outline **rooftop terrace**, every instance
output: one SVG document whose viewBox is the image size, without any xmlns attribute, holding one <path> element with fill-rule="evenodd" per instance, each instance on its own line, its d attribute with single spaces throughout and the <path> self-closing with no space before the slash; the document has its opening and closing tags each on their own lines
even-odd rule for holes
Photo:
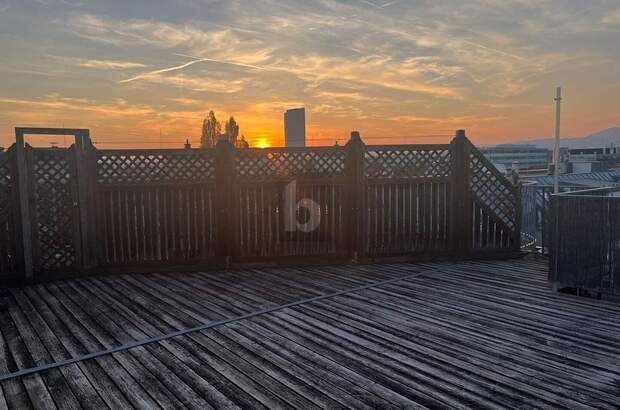
<svg viewBox="0 0 620 410">
<path fill-rule="evenodd" d="M 202 273 L 133 274 L 83 278 L 10 289 L 2 301 L 6 308 L 0 310 L 0 407 L 175 408 L 459 408 L 617 408 L 620 401 L 620 305 L 553 292 L 548 289 L 546 260 L 529 258 L 515 260 L 417 263 L 314 267 L 248 269 Z"/>
</svg>

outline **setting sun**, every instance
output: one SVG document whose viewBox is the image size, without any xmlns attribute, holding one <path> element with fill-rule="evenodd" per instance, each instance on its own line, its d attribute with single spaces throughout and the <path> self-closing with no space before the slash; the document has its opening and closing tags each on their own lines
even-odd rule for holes
<svg viewBox="0 0 620 410">
<path fill-rule="evenodd" d="M 259 138 L 254 142 L 254 146 L 258 148 L 266 148 L 270 147 L 270 145 L 269 141 L 265 138 Z"/>
</svg>

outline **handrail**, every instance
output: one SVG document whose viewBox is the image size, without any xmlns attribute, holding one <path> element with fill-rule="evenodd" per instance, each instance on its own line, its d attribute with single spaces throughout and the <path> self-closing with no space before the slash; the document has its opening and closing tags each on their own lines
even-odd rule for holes
<svg viewBox="0 0 620 410">
<path fill-rule="evenodd" d="M 610 193 L 616 192 L 620 192 L 620 187 L 602 187 L 598 188 L 591 188 L 582 190 L 562 192 L 563 193 L 553 194 L 553 196 L 585 196 L 598 197 L 603 196 Z M 591 194 L 595 194 L 600 193 L 604 195 L 589 195 Z"/>
</svg>

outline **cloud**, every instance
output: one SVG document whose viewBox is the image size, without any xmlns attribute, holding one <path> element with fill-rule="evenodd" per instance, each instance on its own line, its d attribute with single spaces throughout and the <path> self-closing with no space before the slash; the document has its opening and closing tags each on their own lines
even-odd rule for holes
<svg viewBox="0 0 620 410">
<path fill-rule="evenodd" d="M 119 116 L 139 116 L 152 115 L 156 113 L 156 109 L 150 106 L 142 105 L 136 105 L 128 106 L 127 104 L 109 103 L 100 104 L 95 101 L 82 98 L 78 98 L 64 97 L 59 94 L 48 94 L 45 98 L 32 99 L 4 98 L 0 97 L 0 104 L 15 106 L 37 107 L 39 108 L 56 111 L 62 111 L 63 115 L 67 115 L 67 111 L 72 112 L 90 112 L 99 114 Z"/>
<path fill-rule="evenodd" d="M 305 105 L 303 101 L 272 101 L 268 102 L 262 102 L 250 105 L 247 109 L 252 112 L 259 113 L 270 113 L 280 115 L 289 109 L 303 106 Z"/>
<path fill-rule="evenodd" d="M 241 32 L 228 28 L 222 28 L 220 24 L 215 25 L 216 29 L 205 30 L 192 24 L 175 24 L 162 21 L 138 19 L 119 20 L 88 14 L 71 16 L 67 21 L 67 29 L 74 34 L 98 43 L 105 43 L 122 47 L 146 46 L 155 48 L 184 50 L 197 55 L 204 55 L 217 60 L 226 60 L 235 61 L 239 64 L 256 64 L 264 61 L 271 56 L 272 48 L 266 46 L 261 42 L 252 38 L 252 32 Z"/>
<path fill-rule="evenodd" d="M 183 74 L 169 75 L 164 75 L 159 72 L 154 74 L 145 75 L 139 78 L 147 83 L 165 85 L 195 92 L 206 92 L 228 94 L 239 92 L 243 90 L 247 81 L 242 79 L 232 80 L 227 80 L 219 78 L 214 78 L 204 75 L 187 75 Z"/>
<path fill-rule="evenodd" d="M 55 60 L 69 64 L 90 69 L 105 70 L 123 70 L 146 67 L 146 65 L 144 64 L 126 61 L 110 60 L 89 59 L 81 58 L 62 57 L 58 56 L 52 56 Z"/>
<path fill-rule="evenodd" d="M 400 64 L 389 57 L 374 56 L 354 59 L 335 57 L 327 57 L 314 54 L 291 57 L 288 61 L 277 64 L 278 69 L 291 73 L 305 80 L 315 84 L 330 80 L 334 80 L 373 87 L 452 98 L 459 98 L 458 91 L 449 87 L 429 84 L 416 72 L 411 71 L 406 75 L 402 73 Z"/>
<path fill-rule="evenodd" d="M 145 65 L 138 63 L 117 61 L 107 60 L 87 60 L 79 63 L 78 65 L 82 67 L 95 69 L 110 70 L 122 70 L 136 68 L 145 67 Z"/>
<path fill-rule="evenodd" d="M 615 9 L 606 14 L 602 19 L 602 23 L 606 25 L 613 26 L 620 26 L 620 9 Z"/>
</svg>

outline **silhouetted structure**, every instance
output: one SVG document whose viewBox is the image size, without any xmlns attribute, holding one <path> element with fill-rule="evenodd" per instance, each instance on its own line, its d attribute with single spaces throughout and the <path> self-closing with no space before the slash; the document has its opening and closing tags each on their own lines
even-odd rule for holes
<svg viewBox="0 0 620 410">
<path fill-rule="evenodd" d="M 285 147 L 305 147 L 305 108 L 298 108 L 296 109 L 287 110 L 284 115 L 285 141 Z"/>
</svg>

